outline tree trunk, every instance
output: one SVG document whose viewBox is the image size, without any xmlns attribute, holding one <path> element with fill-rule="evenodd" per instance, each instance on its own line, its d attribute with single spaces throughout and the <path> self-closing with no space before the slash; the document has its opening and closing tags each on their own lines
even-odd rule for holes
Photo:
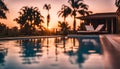
<svg viewBox="0 0 120 69">
<path fill-rule="evenodd" d="M 74 33 L 76 30 L 76 20 L 74 15 L 74 19 L 73 28 Z"/>
<path fill-rule="evenodd" d="M 66 23 L 66 17 L 64 17 L 64 23 Z"/>
</svg>

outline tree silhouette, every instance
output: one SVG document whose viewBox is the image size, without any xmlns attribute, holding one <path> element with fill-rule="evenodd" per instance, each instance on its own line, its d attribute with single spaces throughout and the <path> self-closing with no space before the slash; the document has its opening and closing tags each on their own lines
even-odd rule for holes
<svg viewBox="0 0 120 69">
<path fill-rule="evenodd" d="M 5 36 L 9 33 L 6 32 L 8 32 L 8 28 L 4 23 L 0 23 L 0 34 L 1 36 Z"/>
<path fill-rule="evenodd" d="M 118 7 L 120 7 L 120 0 L 116 0 L 115 5 Z"/>
<path fill-rule="evenodd" d="M 87 15 L 92 12 L 91 11 L 88 11 L 88 5 L 87 5 L 83 3 L 83 0 L 68 0 L 69 5 L 70 4 L 70 7 L 65 5 L 65 7 L 67 7 L 67 8 L 64 8 L 64 10 L 67 10 L 68 9 L 69 12 L 68 13 L 67 15 L 69 14 L 70 15 L 74 17 L 74 22 L 73 22 L 73 30 L 76 31 L 76 16 L 77 16 L 77 14 L 79 14 L 83 16 Z M 69 8 L 69 9 L 68 9 Z"/>
<path fill-rule="evenodd" d="M 19 35 L 19 31 L 18 27 L 15 26 L 13 27 L 10 29 L 9 28 L 8 35 L 9 36 L 18 36 Z"/>
<path fill-rule="evenodd" d="M 67 6 L 63 4 L 60 11 L 57 11 L 59 12 L 57 13 L 59 18 L 61 16 L 64 17 L 64 22 L 66 22 L 66 17 L 70 14 L 72 10 Z"/>
<path fill-rule="evenodd" d="M 42 53 L 43 52 L 41 48 L 43 47 L 41 45 L 39 39 L 35 41 L 30 41 L 29 39 L 27 40 L 21 40 L 21 44 L 20 42 L 21 46 L 21 51 L 20 52 L 21 56 L 19 56 L 23 59 L 22 63 L 25 64 L 35 64 L 37 61 L 38 64 L 39 62 L 38 57 L 39 59 L 42 55 L 38 53 Z M 36 62 L 35 62 L 35 61 L 36 61 Z"/>
<path fill-rule="evenodd" d="M 85 26 L 86 24 L 87 23 L 83 22 L 79 24 L 81 25 L 79 27 L 78 25 L 78 30 L 81 31 L 85 31 L 86 30 Z"/>
<path fill-rule="evenodd" d="M 29 35 L 34 34 L 34 33 L 36 29 L 36 27 L 42 26 L 41 25 L 43 22 L 44 24 L 43 18 L 44 18 L 41 14 L 38 8 L 36 7 L 28 7 L 26 6 L 21 8 L 19 14 L 21 15 L 17 18 L 13 20 L 16 21 L 19 25 L 20 23 L 21 33 L 22 31 L 25 35 Z"/>
<path fill-rule="evenodd" d="M 8 9 L 3 1 L 4 0 L 0 0 L 0 18 L 3 19 L 1 18 L 6 19 L 7 18 L 6 15 L 6 11 L 7 13 Z"/>
<path fill-rule="evenodd" d="M 70 27 L 67 22 L 62 22 L 58 21 L 58 27 L 60 27 L 61 34 L 66 35 L 69 33 L 70 29 Z"/>
<path fill-rule="evenodd" d="M 43 7 L 44 10 L 45 8 L 48 12 L 47 19 L 47 29 L 49 27 L 50 17 L 49 10 L 51 9 L 51 5 L 49 4 L 45 4 Z"/>
</svg>

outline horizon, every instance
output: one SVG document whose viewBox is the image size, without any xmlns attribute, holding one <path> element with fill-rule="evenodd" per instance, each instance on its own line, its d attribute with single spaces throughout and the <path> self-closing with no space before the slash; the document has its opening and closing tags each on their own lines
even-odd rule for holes
<svg viewBox="0 0 120 69">
<path fill-rule="evenodd" d="M 12 27 L 16 26 L 19 27 L 19 25 L 14 21 L 12 20 L 18 17 L 19 15 L 18 13 L 20 9 L 24 6 L 29 6 L 29 7 L 33 6 L 34 7 L 38 7 L 40 12 L 41 12 L 41 14 L 45 17 L 44 20 L 45 21 L 44 25 L 46 28 L 46 19 L 47 11 L 43 9 L 43 5 L 46 4 L 44 3 L 51 4 L 50 14 L 51 18 L 50 25 L 51 28 L 57 28 L 58 21 L 63 21 L 63 18 L 59 17 L 58 17 L 57 13 L 61 8 L 62 4 L 64 4 L 68 5 L 67 0 L 61 0 L 63 1 L 59 0 L 55 1 L 56 0 L 48 0 L 50 1 L 46 0 L 43 1 L 39 0 L 34 1 L 32 0 L 24 0 L 26 1 L 18 0 L 20 1 L 12 0 L 6 0 L 4 1 L 7 6 L 9 10 L 9 12 L 7 14 L 7 19 L 1 19 L 1 22 L 6 24 L 7 26 Z M 85 3 L 89 6 L 89 10 L 92 11 L 94 12 L 92 13 L 97 13 L 112 12 L 116 12 L 117 7 L 114 5 L 115 0 L 114 2 L 114 0 L 109 0 L 109 3 L 108 0 L 84 0 Z M 67 20 L 70 26 L 74 25 L 73 24 L 73 22 L 72 17 L 67 17 Z M 80 25 L 80 20 L 77 20 L 77 25 L 76 27 Z M 107 1 L 107 5 L 106 3 Z"/>
</svg>

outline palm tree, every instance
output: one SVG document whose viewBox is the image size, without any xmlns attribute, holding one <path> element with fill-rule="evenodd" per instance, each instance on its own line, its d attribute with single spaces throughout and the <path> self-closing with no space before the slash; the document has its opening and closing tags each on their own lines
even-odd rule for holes
<svg viewBox="0 0 120 69">
<path fill-rule="evenodd" d="M 43 7 L 44 10 L 45 8 L 48 12 L 47 19 L 47 29 L 49 27 L 50 17 L 49 10 L 51 9 L 51 5 L 49 4 L 45 4 Z"/>
<path fill-rule="evenodd" d="M 8 31 L 8 28 L 5 24 L 0 22 L 0 36 L 6 36 Z"/>
<path fill-rule="evenodd" d="M 60 27 L 60 30 L 63 35 L 67 35 L 70 31 L 70 27 L 68 23 L 66 22 L 62 22 L 58 21 L 58 27 Z"/>
<path fill-rule="evenodd" d="M 7 18 L 6 15 L 6 11 L 7 13 L 8 9 L 3 1 L 4 0 L 0 0 L 0 18 L 3 19 L 1 18 L 6 19 Z"/>
<path fill-rule="evenodd" d="M 63 4 L 60 11 L 57 12 L 59 13 L 57 13 L 59 18 L 60 16 L 64 17 L 64 22 L 66 22 L 66 17 L 68 17 L 68 16 L 71 12 L 72 11 L 71 8 L 70 8 L 67 6 Z"/>
<path fill-rule="evenodd" d="M 19 25 L 20 23 L 21 30 L 23 30 L 25 34 L 29 34 L 28 35 L 33 33 L 34 31 L 35 33 L 36 27 L 42 26 L 41 25 L 43 22 L 44 24 L 43 18 L 44 18 L 41 14 L 38 8 L 36 7 L 28 7 L 26 6 L 21 8 L 19 14 L 21 15 L 17 18 L 13 20 L 16 21 Z"/>
<path fill-rule="evenodd" d="M 76 18 L 77 14 L 79 14 L 83 16 L 87 15 L 92 12 L 90 11 L 88 11 L 88 5 L 84 4 L 83 1 L 84 0 L 68 0 L 68 2 L 70 5 L 69 9 L 70 8 L 69 10 L 71 11 L 69 11 L 70 15 L 74 17 L 73 28 L 74 31 L 76 31 Z M 68 6 L 67 5 L 67 7 L 68 7 Z"/>
<path fill-rule="evenodd" d="M 120 0 L 116 0 L 115 5 L 118 7 L 120 7 Z"/>
</svg>

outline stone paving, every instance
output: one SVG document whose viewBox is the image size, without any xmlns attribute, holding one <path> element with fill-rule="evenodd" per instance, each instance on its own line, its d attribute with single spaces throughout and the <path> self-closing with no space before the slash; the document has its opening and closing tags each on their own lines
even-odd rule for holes
<svg viewBox="0 0 120 69">
<path fill-rule="evenodd" d="M 120 44 L 120 35 L 112 35 L 111 38 L 116 41 L 116 42 Z"/>
<path fill-rule="evenodd" d="M 110 35 L 105 35 L 111 42 L 113 45 L 116 44 L 118 44 L 120 47 L 120 34 L 114 34 Z"/>
<path fill-rule="evenodd" d="M 113 34 L 115 35 L 112 34 L 110 35 L 100 35 L 101 40 L 100 38 L 102 44 L 103 56 L 104 57 L 105 69 L 120 69 L 120 35 L 118 34 Z"/>
</svg>

